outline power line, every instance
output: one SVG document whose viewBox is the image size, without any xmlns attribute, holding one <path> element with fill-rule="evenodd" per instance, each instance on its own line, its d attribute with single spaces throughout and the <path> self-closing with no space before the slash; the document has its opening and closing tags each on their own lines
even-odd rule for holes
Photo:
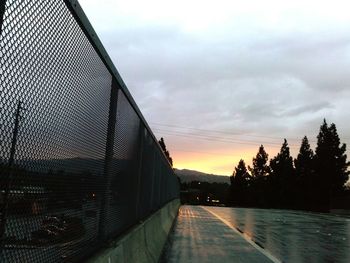
<svg viewBox="0 0 350 263">
<path fill-rule="evenodd" d="M 196 131 L 212 133 L 216 133 L 225 134 L 233 136 L 243 136 L 248 137 L 263 138 L 275 140 L 281 140 L 284 138 L 282 137 L 278 137 L 259 135 L 255 135 L 242 133 L 234 132 L 230 132 L 219 130 L 214 130 L 202 129 L 191 127 L 180 126 L 176 125 L 164 124 L 153 122 L 149 124 L 160 126 L 169 127 L 180 129 L 184 129 Z M 299 144 L 299 141 L 301 145 L 302 138 L 290 138 L 289 136 L 288 141 L 295 141 L 294 143 L 298 142 Z M 318 140 L 311 139 L 308 137 L 309 142 L 312 143 L 316 144 Z M 350 138 L 344 137 L 340 139 L 344 140 L 342 141 L 349 142 Z M 177 131 L 171 130 L 172 132 L 176 132 Z M 179 132 L 184 132 L 182 131 L 181 131 Z M 271 143 L 276 143 L 274 142 L 273 142 Z"/>
<path fill-rule="evenodd" d="M 178 149 L 174 148 L 176 149 L 170 149 L 171 152 L 184 152 L 195 153 L 208 155 L 221 156 L 233 157 L 238 154 L 230 154 L 222 153 L 218 153 L 203 151 L 196 151 L 184 149 Z"/>
<path fill-rule="evenodd" d="M 219 142 L 237 144 L 247 145 L 251 145 L 256 146 L 262 144 L 272 147 L 278 148 L 282 146 L 282 143 L 266 142 L 265 143 L 254 141 L 241 140 L 237 141 L 236 140 L 228 139 L 224 137 L 219 137 L 209 136 L 205 135 L 205 136 L 193 134 L 169 131 L 159 129 L 155 129 L 153 130 L 158 131 L 163 134 L 173 136 L 185 138 L 197 139 L 209 141 L 214 142 Z M 291 147 L 299 147 L 299 146 L 291 144 L 288 145 Z"/>
<path fill-rule="evenodd" d="M 234 155 L 232 154 L 215 153 L 213 152 L 199 151 L 188 150 L 180 149 L 170 149 L 172 153 L 173 152 L 184 152 L 197 153 L 202 154 L 213 155 L 218 156 L 216 155 L 224 156 L 228 156 L 232 157 Z"/>
<path fill-rule="evenodd" d="M 259 138 L 263 138 L 276 140 L 280 140 L 283 138 L 279 137 L 276 137 L 259 135 L 255 135 L 242 133 L 234 132 L 230 132 L 219 130 L 215 130 L 201 129 L 197 128 L 189 127 L 174 125 L 165 124 L 155 123 L 149 123 L 152 125 L 162 126 L 167 127 L 171 127 L 181 129 L 185 129 L 197 131 L 213 133 L 218 133 L 225 134 L 233 136 L 242 136 Z M 301 142 L 302 138 L 298 139 L 299 138 L 290 138 L 287 140 L 291 141 L 295 140 L 296 141 Z M 317 142 L 314 140 L 308 140 L 311 142 Z"/>
</svg>

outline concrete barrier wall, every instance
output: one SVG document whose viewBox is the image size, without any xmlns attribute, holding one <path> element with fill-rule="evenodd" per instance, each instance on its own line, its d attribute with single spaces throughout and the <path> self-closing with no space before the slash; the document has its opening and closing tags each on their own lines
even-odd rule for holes
<svg viewBox="0 0 350 263">
<path fill-rule="evenodd" d="M 164 246 L 167 240 L 168 235 L 178 211 L 180 204 L 179 198 L 167 204 L 148 218 L 148 219 L 136 226 L 123 236 L 112 242 L 110 247 L 99 253 L 87 261 L 91 263 L 157 263 L 161 255 Z"/>
</svg>

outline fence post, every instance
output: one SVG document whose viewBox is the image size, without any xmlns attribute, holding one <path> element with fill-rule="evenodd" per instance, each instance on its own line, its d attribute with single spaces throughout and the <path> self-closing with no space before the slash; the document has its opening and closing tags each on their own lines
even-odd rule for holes
<svg viewBox="0 0 350 263">
<path fill-rule="evenodd" d="M 143 158 L 144 138 L 145 134 L 144 136 L 145 129 L 142 122 L 140 122 L 139 131 L 139 149 L 137 163 L 138 161 L 137 178 L 137 184 L 136 203 L 136 217 L 138 221 L 140 218 L 140 199 L 141 185 L 142 179 L 141 181 L 142 173 Z"/>
<path fill-rule="evenodd" d="M 4 189 L 0 189 L 5 191 L 2 197 L 2 199 L 3 203 L 1 211 L 0 238 L 0 244 L 2 248 L 3 242 L 4 237 L 5 239 L 6 224 L 8 212 L 9 200 L 10 196 L 10 192 L 14 175 L 13 167 L 16 149 L 17 139 L 18 141 L 18 135 L 21 110 L 23 110 L 22 103 L 23 102 L 19 101 L 16 109 L 14 129 L 13 130 L 12 137 L 10 154 L 8 162 L 8 170 L 5 181 Z M 1 176 L 3 176 L 2 173 Z"/>
<path fill-rule="evenodd" d="M 114 77 L 112 77 L 112 81 L 111 90 L 109 111 L 108 126 L 106 142 L 105 160 L 104 167 L 104 176 L 101 194 L 101 204 L 99 225 L 98 232 L 99 239 L 106 239 L 106 227 L 107 211 L 109 206 L 110 196 L 110 189 L 112 174 L 113 159 L 114 151 L 114 141 L 116 125 L 117 111 L 118 92 L 119 88 L 117 83 Z"/>
<path fill-rule="evenodd" d="M 149 202 L 150 207 L 150 211 L 153 212 L 154 205 L 155 187 L 155 175 L 156 177 L 155 168 L 155 162 L 156 154 L 155 152 L 156 150 L 154 146 L 152 148 L 152 166 L 151 170 L 152 176 L 152 180 L 150 194 L 151 192 L 150 199 L 150 204 Z"/>
</svg>

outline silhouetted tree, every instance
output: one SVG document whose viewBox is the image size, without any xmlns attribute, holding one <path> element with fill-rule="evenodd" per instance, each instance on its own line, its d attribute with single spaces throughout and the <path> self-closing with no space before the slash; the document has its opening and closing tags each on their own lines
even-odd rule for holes
<svg viewBox="0 0 350 263">
<path fill-rule="evenodd" d="M 293 159 L 290 155 L 290 152 L 286 138 L 284 142 L 279 153 L 270 161 L 271 174 L 270 179 L 270 183 L 272 188 L 273 200 L 269 200 L 274 203 L 279 207 L 293 207 L 295 202 L 295 171 L 293 165 Z"/>
<path fill-rule="evenodd" d="M 310 176 L 310 173 L 312 169 L 312 162 L 314 155 L 313 151 L 310 146 L 307 136 L 305 136 L 302 140 L 301 146 L 297 157 L 294 161 L 295 164 L 296 174 L 299 177 L 305 177 Z"/>
<path fill-rule="evenodd" d="M 315 160 L 314 164 L 315 174 L 315 185 L 316 187 L 314 203 L 315 206 L 319 205 L 319 208 L 328 210 L 330 206 L 331 197 L 341 193 L 345 187 L 345 183 L 349 177 L 349 173 L 347 170 L 349 163 L 347 162 L 346 147 L 345 143 L 341 145 L 335 124 L 328 126 L 325 119 L 322 125 L 321 125 L 319 133 L 317 137 L 317 145 L 315 153 Z"/>
<path fill-rule="evenodd" d="M 173 165 L 173 161 L 168 150 L 166 148 L 166 144 L 165 146 L 164 140 L 162 137 L 159 142 L 160 145 L 170 164 L 171 164 L 172 167 Z"/>
<path fill-rule="evenodd" d="M 294 161 L 296 174 L 296 188 L 297 186 L 296 192 L 297 194 L 296 199 L 299 208 L 309 209 L 311 204 L 310 204 L 312 197 L 311 195 L 313 191 L 313 161 L 314 155 L 313 151 L 310 147 L 310 145 L 307 137 L 305 135 L 302 141 L 301 146 L 297 157 Z"/>
<path fill-rule="evenodd" d="M 231 185 L 231 201 L 233 205 L 244 206 L 248 205 L 247 204 L 247 197 L 248 189 L 251 177 L 246 167 L 244 160 L 241 159 L 238 164 L 234 171 L 232 176 L 230 177 Z"/>
<path fill-rule="evenodd" d="M 253 158 L 253 167 L 249 167 L 249 169 L 253 178 L 264 178 L 270 171 L 270 169 L 267 163 L 268 159 L 268 155 L 265 150 L 263 145 L 261 145 L 255 158 Z"/>
<path fill-rule="evenodd" d="M 243 160 L 241 160 L 230 178 L 231 182 L 229 204 L 244 206 L 289 208 L 316 210 L 328 210 L 331 208 L 345 208 L 349 207 L 350 194 L 349 171 L 350 162 L 347 162 L 346 148 L 346 144 L 341 144 L 340 140 L 335 124 L 328 125 L 325 119 L 317 137 L 317 146 L 314 154 L 306 135 L 302 140 L 298 156 L 294 161 L 290 154 L 290 150 L 286 139 L 285 139 L 280 151 L 275 157 L 270 160 L 270 166 L 267 165 L 268 155 L 265 151 L 263 145 L 260 146 L 257 154 L 253 161 L 252 167 L 247 167 L 251 174 L 248 173 Z"/>
<path fill-rule="evenodd" d="M 263 145 L 261 145 L 255 158 L 253 158 L 253 166 L 248 168 L 251 173 L 252 178 L 250 188 L 250 196 L 252 199 L 252 203 L 256 206 L 266 206 L 266 191 L 267 193 L 266 183 L 267 177 L 270 172 L 270 168 L 268 164 L 267 165 L 268 159 L 268 155 L 265 150 Z"/>
</svg>

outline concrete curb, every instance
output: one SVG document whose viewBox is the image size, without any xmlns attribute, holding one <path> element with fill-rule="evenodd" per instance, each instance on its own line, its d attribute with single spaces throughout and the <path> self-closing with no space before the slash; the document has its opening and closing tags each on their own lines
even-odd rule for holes
<svg viewBox="0 0 350 263">
<path fill-rule="evenodd" d="M 99 253 L 86 262 L 90 263 L 157 263 L 162 253 L 163 248 L 167 240 L 168 235 L 178 211 L 180 204 L 179 198 L 168 203 L 163 207 L 148 218 L 147 220 L 136 226 L 123 236 L 115 241 L 110 247 Z"/>
</svg>

